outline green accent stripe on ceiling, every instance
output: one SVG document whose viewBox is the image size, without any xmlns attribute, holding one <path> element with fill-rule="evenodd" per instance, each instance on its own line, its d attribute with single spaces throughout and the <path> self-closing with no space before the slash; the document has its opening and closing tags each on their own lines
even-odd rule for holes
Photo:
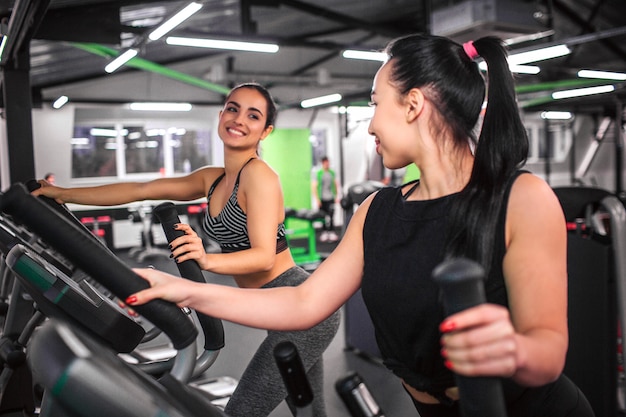
<svg viewBox="0 0 626 417">
<path fill-rule="evenodd" d="M 134 57 L 125 64 L 126 66 L 158 74 L 187 84 L 202 88 L 207 90 L 225 95 L 230 92 L 230 88 L 224 86 L 209 82 L 203 79 L 171 69 L 151 61 L 138 57 Z M 72 43 L 73 46 L 84 51 L 101 56 L 108 59 L 117 57 L 119 53 L 116 49 L 93 43 Z"/>
</svg>

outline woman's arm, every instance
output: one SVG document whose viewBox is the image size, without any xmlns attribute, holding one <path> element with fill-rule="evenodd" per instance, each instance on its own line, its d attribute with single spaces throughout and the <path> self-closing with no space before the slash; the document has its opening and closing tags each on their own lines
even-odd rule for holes
<svg viewBox="0 0 626 417">
<path fill-rule="evenodd" d="M 223 172 L 223 168 L 205 167 L 197 170 L 185 176 L 168 178 L 161 178 L 147 182 L 123 182 L 91 187 L 66 188 L 54 186 L 43 180 L 39 181 L 41 187 L 33 191 L 33 195 L 44 195 L 54 199 L 61 204 L 66 203 L 107 206 L 116 205 L 145 200 L 166 200 L 187 201 L 203 197 L 214 179 Z"/>
<path fill-rule="evenodd" d="M 306 329 L 322 321 L 343 305 L 360 286 L 363 267 L 363 250 L 362 233 L 363 223 L 370 199 L 365 201 L 352 218 L 345 235 L 335 250 L 304 283 L 296 287 L 284 287 L 264 289 L 242 289 L 213 284 L 199 284 L 183 280 L 166 273 L 150 269 L 141 269 L 136 271 L 151 284 L 151 288 L 139 292 L 128 298 L 127 303 L 131 305 L 142 304 L 154 298 L 162 298 L 175 303 L 182 307 L 187 306 L 209 315 L 253 327 L 272 330 L 295 330 Z"/>
<path fill-rule="evenodd" d="M 566 236 L 565 221 L 561 207 L 554 193 L 544 181 L 533 175 L 525 174 L 517 179 L 513 186 L 508 206 L 506 228 L 507 252 L 504 259 L 503 268 L 509 298 L 510 312 L 500 306 L 486 305 L 449 317 L 442 324 L 442 331 L 451 331 L 443 337 L 444 345 L 443 353 L 455 371 L 468 375 L 494 375 L 511 377 L 520 384 L 531 386 L 542 385 L 556 379 L 562 371 L 568 346 Z M 462 332 L 455 331 L 471 328 L 475 329 Z"/>
</svg>

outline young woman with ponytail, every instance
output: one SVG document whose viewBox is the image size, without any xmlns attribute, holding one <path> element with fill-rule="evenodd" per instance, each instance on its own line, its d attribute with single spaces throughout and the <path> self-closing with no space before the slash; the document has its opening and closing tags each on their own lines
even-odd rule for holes
<svg viewBox="0 0 626 417">
<path fill-rule="evenodd" d="M 502 378 L 508 416 L 593 416 L 587 400 L 577 387 L 562 374 L 568 345 L 567 306 L 566 228 L 560 203 L 546 182 L 522 169 L 529 145 L 518 110 L 513 80 L 500 39 L 488 37 L 461 45 L 443 37 L 416 34 L 393 40 L 386 49 L 389 58 L 376 73 L 371 97 L 375 112 L 369 127 L 385 167 L 396 170 L 414 162 L 420 169 L 421 179 L 396 188 L 385 188 L 370 196 L 357 210 L 337 248 L 306 282 L 297 287 L 260 290 L 244 290 L 182 281 L 159 271 L 139 270 L 152 287 L 131 296 L 131 305 L 159 297 L 229 320 L 252 326 L 280 330 L 305 329 L 332 315 L 360 287 L 375 328 L 377 340 L 385 365 L 395 373 L 412 399 L 420 416 L 460 416 L 454 373 L 469 376 L 493 376 Z M 433 269 L 445 259 L 461 256 L 479 262 L 487 272 L 486 289 L 487 303 L 444 318 L 437 286 L 431 278 Z M 480 56 L 488 65 L 486 84 L 475 60 Z M 478 120 L 486 100 L 482 124 Z"/>
</svg>

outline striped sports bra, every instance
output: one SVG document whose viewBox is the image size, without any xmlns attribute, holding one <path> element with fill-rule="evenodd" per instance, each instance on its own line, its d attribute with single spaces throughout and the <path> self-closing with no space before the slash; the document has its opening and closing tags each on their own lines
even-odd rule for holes
<svg viewBox="0 0 626 417">
<path fill-rule="evenodd" d="M 238 174 L 233 190 L 225 206 L 222 210 L 216 217 L 212 217 L 209 212 L 208 203 L 202 227 L 207 236 L 215 241 L 220 245 L 222 253 L 229 253 L 249 249 L 251 248 L 247 227 L 247 217 L 239 205 L 237 199 L 237 195 L 242 167 Z M 280 223 L 277 230 L 276 245 L 276 252 L 277 254 L 287 249 L 288 246 L 285 234 L 285 227 L 284 223 Z M 219 182 L 224 178 L 225 174 L 223 172 L 214 182 L 209 189 L 207 197 L 207 202 L 209 203 L 214 190 Z M 245 166 L 254 158 L 247 161 Z"/>
</svg>

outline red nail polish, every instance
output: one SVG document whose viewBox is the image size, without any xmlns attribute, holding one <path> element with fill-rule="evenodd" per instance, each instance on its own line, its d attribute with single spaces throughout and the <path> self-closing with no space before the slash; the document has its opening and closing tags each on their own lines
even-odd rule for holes
<svg viewBox="0 0 626 417">
<path fill-rule="evenodd" d="M 443 364 L 447 367 L 445 368 L 452 369 L 453 367 L 452 362 L 448 360 L 447 360 L 443 362 L 445 363 Z"/>
<path fill-rule="evenodd" d="M 454 322 L 448 321 L 444 321 L 439 327 L 441 332 L 448 332 L 452 331 L 456 329 L 456 325 Z"/>
<path fill-rule="evenodd" d="M 442 348 L 440 352 L 442 357 L 445 358 L 447 358 L 447 350 L 444 348 Z"/>
<path fill-rule="evenodd" d="M 135 295 L 130 295 L 130 296 L 126 298 L 125 302 L 130 305 L 135 303 L 137 300 L 137 296 Z"/>
</svg>

